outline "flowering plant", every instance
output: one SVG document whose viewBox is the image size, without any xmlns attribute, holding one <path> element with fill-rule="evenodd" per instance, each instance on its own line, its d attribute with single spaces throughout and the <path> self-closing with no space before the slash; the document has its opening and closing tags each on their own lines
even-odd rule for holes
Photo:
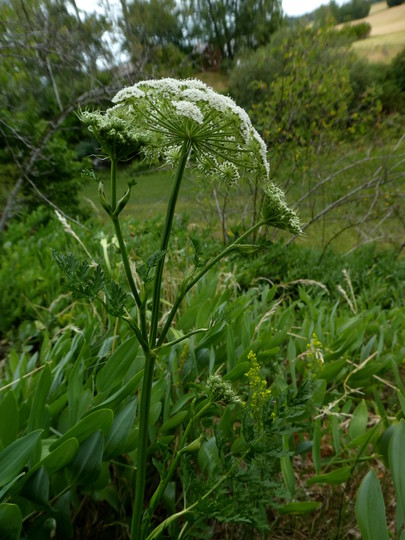
<svg viewBox="0 0 405 540">
<path fill-rule="evenodd" d="M 295 212 L 287 207 L 282 191 L 269 181 L 270 170 L 265 143 L 253 127 L 247 114 L 229 98 L 218 94 L 202 82 L 195 80 L 178 80 L 168 79 L 143 81 L 120 91 L 112 100 L 115 105 L 106 111 L 81 112 L 80 116 L 99 142 L 102 150 L 111 161 L 111 193 L 108 201 L 102 182 L 99 187 L 100 199 L 114 226 L 130 291 L 137 308 L 136 317 L 131 317 L 125 307 L 128 297 L 114 282 L 105 283 L 104 277 L 99 269 L 92 276 L 88 267 L 73 266 L 68 272 L 74 283 L 75 290 L 100 300 L 100 292 L 105 288 L 106 296 L 105 307 L 110 313 L 123 319 L 129 324 L 143 350 L 145 362 L 139 417 L 139 431 L 135 496 L 131 528 L 131 540 L 153 539 L 172 519 L 184 514 L 186 510 L 166 521 L 148 536 L 151 517 L 173 473 L 179 458 L 186 449 L 186 437 L 192 425 L 208 407 L 219 399 L 223 401 L 233 395 L 231 387 L 217 375 L 208 382 L 206 400 L 191 417 L 171 466 L 153 495 L 148 509 L 143 513 L 148 445 L 149 412 L 155 362 L 161 350 L 174 345 L 200 330 L 195 330 L 172 341 L 166 341 L 175 316 L 186 294 L 215 264 L 235 249 L 243 246 L 243 241 L 253 232 L 267 224 L 299 234 L 300 226 Z M 170 310 L 161 319 L 161 297 L 163 272 L 179 190 L 187 166 L 196 168 L 208 177 L 218 178 L 228 184 L 233 184 L 243 179 L 251 179 L 262 184 L 264 200 L 263 211 L 258 222 L 204 265 L 193 270 L 184 280 Z M 149 161 L 162 160 L 177 167 L 168 204 L 159 250 L 148 259 L 146 270 L 139 268 L 138 273 L 145 283 L 141 289 L 132 272 L 119 218 L 130 197 L 132 184 L 121 199 L 117 201 L 117 163 L 131 155 L 138 148 Z M 57 256 L 57 263 L 66 269 L 70 263 L 66 257 Z M 151 279 L 149 272 L 153 267 L 155 271 Z M 90 283 L 80 283 L 89 277 Z M 152 291 L 146 285 L 152 281 Z"/>
</svg>

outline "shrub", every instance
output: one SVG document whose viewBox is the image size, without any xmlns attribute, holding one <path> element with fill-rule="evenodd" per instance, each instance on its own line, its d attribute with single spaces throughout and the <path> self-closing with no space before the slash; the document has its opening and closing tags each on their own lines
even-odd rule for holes
<svg viewBox="0 0 405 540">
<path fill-rule="evenodd" d="M 389 8 L 392 7 L 398 6 L 402 4 L 403 4 L 404 0 L 387 0 L 387 4 Z"/>
</svg>

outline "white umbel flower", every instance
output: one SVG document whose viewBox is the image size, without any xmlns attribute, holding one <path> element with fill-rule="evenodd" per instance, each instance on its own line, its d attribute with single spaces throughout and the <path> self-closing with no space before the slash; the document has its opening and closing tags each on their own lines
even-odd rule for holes
<svg viewBox="0 0 405 540">
<path fill-rule="evenodd" d="M 194 79 L 178 80 L 170 78 L 142 81 L 131 87 L 123 88 L 112 100 L 116 105 L 113 110 L 122 109 L 120 116 L 125 116 L 143 135 L 143 141 L 147 133 L 147 146 L 155 148 L 145 149 L 146 154 L 163 157 L 169 153 L 171 147 L 177 148 L 185 141 L 189 141 L 194 158 L 207 175 L 215 177 L 217 164 L 233 163 L 239 173 L 233 177 L 257 179 L 265 184 L 269 177 L 269 166 L 266 145 L 252 125 L 247 113 L 229 97 L 217 93 L 201 81 Z"/>
</svg>

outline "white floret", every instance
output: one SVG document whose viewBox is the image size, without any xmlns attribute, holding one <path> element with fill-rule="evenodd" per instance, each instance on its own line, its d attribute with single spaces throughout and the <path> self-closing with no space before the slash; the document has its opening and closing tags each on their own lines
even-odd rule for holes
<svg viewBox="0 0 405 540">
<path fill-rule="evenodd" d="M 125 101 L 128 99 L 133 98 L 137 99 L 146 97 L 145 96 L 145 92 L 138 87 L 138 84 L 135 85 L 130 87 L 126 87 L 121 90 L 112 98 L 112 102 L 115 103 L 120 103 Z"/>
<path fill-rule="evenodd" d="M 182 101 L 174 101 L 172 102 L 175 108 L 177 113 L 193 120 L 199 124 L 202 124 L 204 119 L 201 111 L 198 106 L 193 103 L 189 101 L 184 100 Z"/>
</svg>

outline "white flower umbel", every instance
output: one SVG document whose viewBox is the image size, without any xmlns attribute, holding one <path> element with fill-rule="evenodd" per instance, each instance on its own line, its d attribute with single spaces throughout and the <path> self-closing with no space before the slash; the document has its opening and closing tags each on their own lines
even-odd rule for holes
<svg viewBox="0 0 405 540">
<path fill-rule="evenodd" d="M 173 151 L 181 147 L 187 140 L 190 144 L 193 156 L 204 173 L 213 176 L 223 177 L 225 169 L 229 175 L 229 164 L 233 164 L 237 170 L 232 176 L 234 180 L 240 177 L 247 177 L 260 180 L 265 184 L 269 177 L 269 164 L 266 153 L 266 145 L 253 127 L 247 113 L 230 98 L 219 94 L 199 80 L 189 79 L 183 80 L 167 79 L 143 81 L 119 91 L 112 101 L 117 105 L 110 110 L 112 115 L 127 119 L 139 133 L 139 137 L 146 141 L 143 150 L 147 157 L 156 158 L 174 157 Z"/>
</svg>

